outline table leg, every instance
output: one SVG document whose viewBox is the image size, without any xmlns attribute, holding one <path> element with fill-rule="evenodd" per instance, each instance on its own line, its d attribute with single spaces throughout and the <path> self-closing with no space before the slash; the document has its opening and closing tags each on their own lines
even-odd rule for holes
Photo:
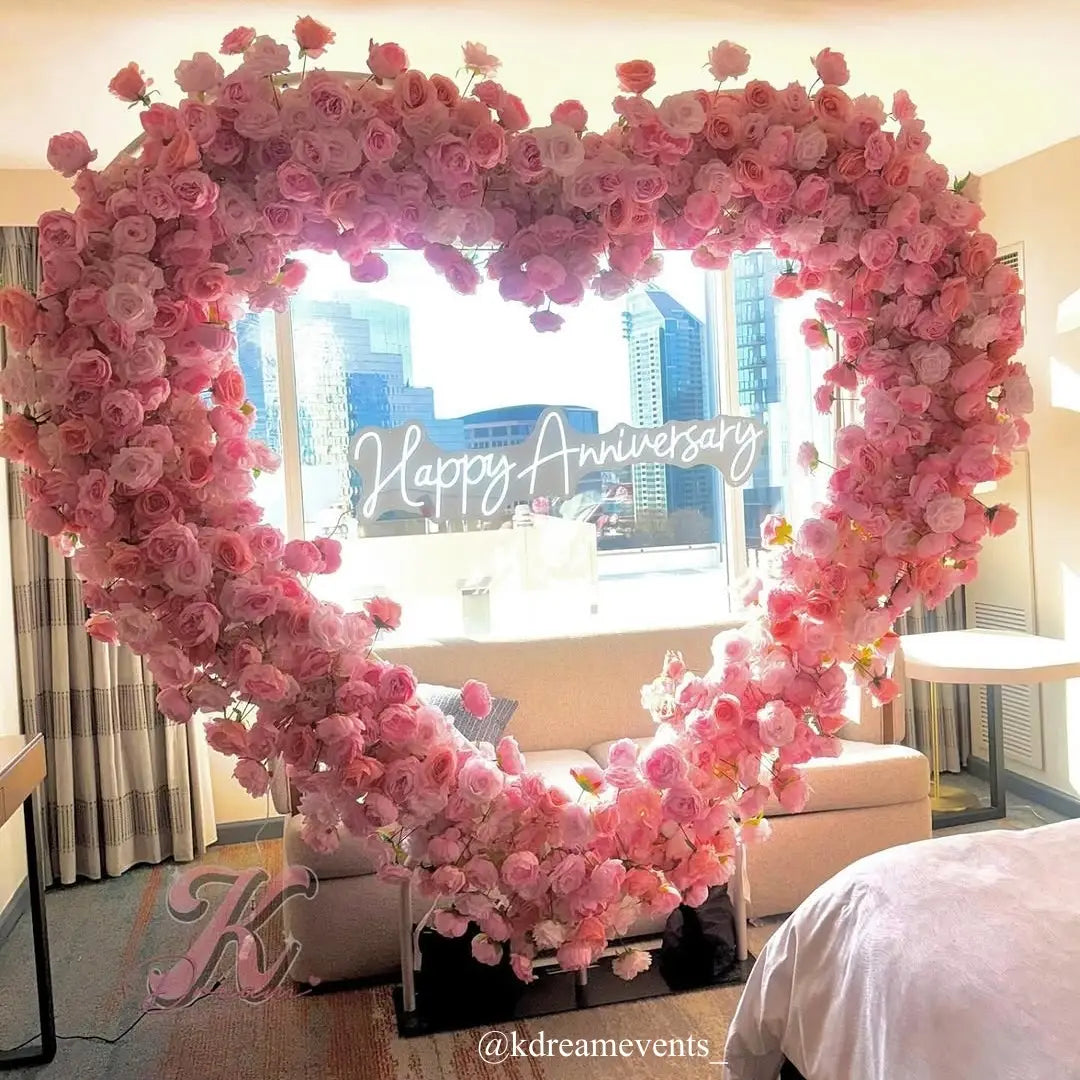
<svg viewBox="0 0 1080 1080">
<path fill-rule="evenodd" d="M 403 1013 L 414 1014 L 416 1010 L 415 973 L 413 947 L 413 932 L 411 894 L 411 883 L 407 881 L 402 883 L 399 899 L 399 931 Z"/>
<path fill-rule="evenodd" d="M 57 1048 L 44 893 L 39 866 L 36 821 L 32 797 L 28 797 L 23 804 L 27 862 L 27 874 L 35 963 L 40 1030 L 40 1045 L 22 1048 L 0 1055 L 0 1070 L 19 1068 L 37 1064 L 47 1064 L 55 1058 Z"/>
<path fill-rule="evenodd" d="M 932 816 L 933 828 L 937 829 L 1005 818 L 1006 812 L 1003 717 L 1002 710 L 1001 686 L 986 686 L 988 761 L 988 770 L 990 793 L 990 805 L 976 808 L 951 811 L 935 811 Z"/>
<path fill-rule="evenodd" d="M 735 867 L 728 886 L 734 912 L 736 939 L 736 958 L 740 963 L 748 958 L 747 932 L 747 912 L 745 886 L 745 852 L 741 841 L 736 840 Z"/>
<path fill-rule="evenodd" d="M 996 685 L 986 687 L 987 700 L 988 765 L 989 769 L 990 801 L 991 807 L 998 811 L 996 817 L 1003 818 L 1006 814 L 1003 717 L 1001 687 Z"/>
</svg>

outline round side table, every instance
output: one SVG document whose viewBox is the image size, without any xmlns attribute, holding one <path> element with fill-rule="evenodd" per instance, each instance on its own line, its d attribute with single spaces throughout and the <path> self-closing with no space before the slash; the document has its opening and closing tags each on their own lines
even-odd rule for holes
<svg viewBox="0 0 1080 1080">
<path fill-rule="evenodd" d="M 1006 812 L 1003 721 L 1001 703 L 1001 686 L 1006 685 L 1029 685 L 1080 677 L 1080 646 L 1055 638 L 980 629 L 967 629 L 900 636 L 900 650 L 904 674 L 909 678 L 934 684 L 986 686 L 990 798 L 990 806 L 935 815 L 935 826 L 964 824 L 1002 818 Z"/>
</svg>

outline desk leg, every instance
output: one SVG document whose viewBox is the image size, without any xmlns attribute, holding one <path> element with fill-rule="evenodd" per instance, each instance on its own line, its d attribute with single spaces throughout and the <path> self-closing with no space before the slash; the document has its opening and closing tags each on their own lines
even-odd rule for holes
<svg viewBox="0 0 1080 1080">
<path fill-rule="evenodd" d="M 1003 720 L 1001 687 L 996 685 L 986 687 L 987 701 L 988 763 L 989 770 L 990 805 L 996 812 L 995 817 L 1002 818 L 1006 816 L 1006 805 Z"/>
<path fill-rule="evenodd" d="M 44 893 L 39 866 L 36 821 L 32 797 L 28 797 L 23 804 L 28 869 L 27 874 L 34 950 L 40 1025 L 40 1046 L 23 1048 L 0 1056 L 0 1069 L 22 1068 L 30 1065 L 50 1063 L 55 1057 L 57 1048 Z"/>
</svg>

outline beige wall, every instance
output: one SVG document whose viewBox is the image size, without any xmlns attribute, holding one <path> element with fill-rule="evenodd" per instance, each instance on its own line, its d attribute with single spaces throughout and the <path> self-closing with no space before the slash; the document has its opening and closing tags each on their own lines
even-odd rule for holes
<svg viewBox="0 0 1080 1080">
<path fill-rule="evenodd" d="M 72 209 L 78 202 L 71 189 L 71 181 L 50 170 L 0 170 L 0 225 L 17 225 L 34 224 L 43 212 L 58 208 Z"/>
<path fill-rule="evenodd" d="M 1030 371 L 1036 402 L 1030 445 L 1031 506 L 1037 631 L 1045 635 L 1064 637 L 1080 644 L 1080 486 L 1075 465 L 1080 458 L 1080 154 L 1080 138 L 1076 138 L 987 174 L 982 181 L 983 203 L 988 215 L 983 226 L 1004 246 L 1022 243 L 1025 282 L 1027 335 L 1021 357 Z M 1009 764 L 1010 768 L 1072 795 L 1080 792 L 1080 679 L 1042 687 L 1045 769 L 1037 770 Z"/>
</svg>

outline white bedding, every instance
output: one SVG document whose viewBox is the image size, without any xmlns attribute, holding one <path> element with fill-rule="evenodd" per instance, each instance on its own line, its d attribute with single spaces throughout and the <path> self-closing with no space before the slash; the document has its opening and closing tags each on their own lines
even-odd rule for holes
<svg viewBox="0 0 1080 1080">
<path fill-rule="evenodd" d="M 878 853 L 856 863 L 816 890 L 771 938 L 753 970 L 730 1029 L 726 1053 L 730 1080 L 775 1080 L 784 1055 L 810 1080 L 1077 1080 L 1080 1076 L 1080 820 L 1023 831 L 1001 830 L 927 840 Z"/>
</svg>

